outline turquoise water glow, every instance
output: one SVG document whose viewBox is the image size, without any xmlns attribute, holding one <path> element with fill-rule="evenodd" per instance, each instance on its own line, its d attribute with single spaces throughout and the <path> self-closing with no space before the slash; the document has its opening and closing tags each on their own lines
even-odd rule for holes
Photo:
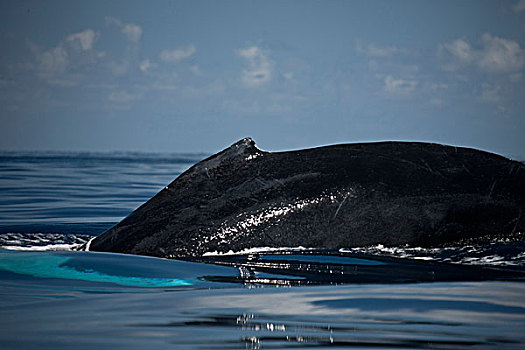
<svg viewBox="0 0 525 350">
<path fill-rule="evenodd" d="M 186 286 L 192 285 L 192 283 L 182 279 L 174 278 L 158 278 L 134 276 L 123 276 L 106 274 L 92 269 L 79 270 L 65 265 L 71 258 L 67 256 L 56 255 L 52 254 L 18 253 L 2 252 L 0 255 L 0 268 L 10 272 L 42 278 L 52 278 L 81 280 L 95 282 L 101 282 L 114 283 L 125 286 L 142 287 L 163 287 Z"/>
</svg>

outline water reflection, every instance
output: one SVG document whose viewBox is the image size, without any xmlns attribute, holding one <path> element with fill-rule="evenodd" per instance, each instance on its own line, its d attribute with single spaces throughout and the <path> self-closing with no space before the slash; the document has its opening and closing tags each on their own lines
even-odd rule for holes
<svg viewBox="0 0 525 350">
<path fill-rule="evenodd" d="M 425 284 L 401 286 L 354 286 L 271 289 L 265 288 L 241 292 L 222 291 L 217 295 L 203 295 L 192 299 L 193 306 L 179 309 L 179 302 L 172 306 L 173 315 L 161 318 L 144 317 L 150 321 L 127 324 L 131 329 L 161 329 L 179 337 L 171 343 L 195 348 L 216 349 L 275 349 L 298 348 L 402 348 L 419 349 L 423 348 L 452 349 L 468 347 L 492 349 L 497 348 L 519 349 L 525 346 L 525 303 L 522 297 L 525 287 L 519 283 Z"/>
<path fill-rule="evenodd" d="M 483 266 L 466 266 L 427 261 L 348 253 L 331 250 L 312 250 L 299 253 L 290 252 L 209 256 L 188 258 L 192 261 L 235 267 L 240 270 L 240 276 L 229 281 L 250 284 L 265 284 L 294 286 L 303 285 L 341 284 L 402 283 L 453 281 L 514 280 L 525 280 L 525 272 L 524 268 L 495 268 Z M 220 280 L 220 276 L 215 276 L 216 280 Z"/>
<path fill-rule="evenodd" d="M 346 285 L 342 286 L 249 288 L 180 289 L 167 292 L 146 290 L 140 293 L 123 287 L 107 294 L 91 294 L 48 279 L 39 282 L 40 293 L 52 293 L 55 297 L 43 301 L 34 288 L 36 282 L 19 281 L 16 298 L 13 293 L 17 280 L 0 282 L 3 291 L 11 296 L 4 296 L 0 314 L 0 337 L 5 347 L 53 349 L 94 348 L 109 344 L 116 349 L 142 348 L 163 349 L 171 346 L 178 349 L 253 349 L 356 348 L 425 348 L 448 349 L 471 347 L 478 349 L 519 349 L 525 347 L 525 284 L 512 282 L 440 283 L 395 285 Z"/>
</svg>

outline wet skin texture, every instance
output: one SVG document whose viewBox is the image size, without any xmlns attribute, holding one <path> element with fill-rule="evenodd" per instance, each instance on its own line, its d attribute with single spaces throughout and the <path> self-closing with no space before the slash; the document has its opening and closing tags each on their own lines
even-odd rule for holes
<svg viewBox="0 0 525 350">
<path fill-rule="evenodd" d="M 89 250 L 169 257 L 199 256 L 208 251 L 236 251 L 252 247 L 294 247 L 298 246 L 324 248 L 354 247 L 380 244 L 387 245 L 439 246 L 504 238 L 518 239 L 525 230 L 525 165 L 494 154 L 473 149 L 426 143 L 394 142 L 343 144 L 289 152 L 267 152 L 260 150 L 249 137 L 195 165 L 119 223 L 92 241 Z"/>
</svg>

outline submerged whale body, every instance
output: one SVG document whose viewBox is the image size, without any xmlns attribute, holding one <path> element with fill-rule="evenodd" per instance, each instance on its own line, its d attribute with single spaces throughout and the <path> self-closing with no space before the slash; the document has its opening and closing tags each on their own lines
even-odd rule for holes
<svg viewBox="0 0 525 350">
<path fill-rule="evenodd" d="M 251 138 L 245 138 L 226 149 L 196 164 L 124 219 L 91 242 L 89 250 L 167 257 L 197 256 L 210 251 L 223 252 L 255 247 L 304 247 L 327 248 L 355 247 L 381 244 L 386 245 L 442 246 L 449 244 L 518 237 L 525 231 L 525 165 L 494 154 L 472 149 L 435 144 L 411 142 L 390 142 L 343 144 L 289 152 L 267 152 L 260 150 Z"/>
</svg>

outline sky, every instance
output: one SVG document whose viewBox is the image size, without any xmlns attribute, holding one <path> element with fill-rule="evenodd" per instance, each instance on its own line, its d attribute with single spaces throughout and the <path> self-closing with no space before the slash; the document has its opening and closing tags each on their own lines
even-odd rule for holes
<svg viewBox="0 0 525 350">
<path fill-rule="evenodd" d="M 329 144 L 389 140 L 424 141 L 479 148 L 525 161 L 525 0 L 501 1 L 369 1 L 302 0 L 258 1 L 72 1 L 0 1 L 0 150 L 129 151 L 160 152 L 216 152 L 244 137 L 251 136 L 260 148 L 273 151 L 296 149 Z"/>
</svg>

